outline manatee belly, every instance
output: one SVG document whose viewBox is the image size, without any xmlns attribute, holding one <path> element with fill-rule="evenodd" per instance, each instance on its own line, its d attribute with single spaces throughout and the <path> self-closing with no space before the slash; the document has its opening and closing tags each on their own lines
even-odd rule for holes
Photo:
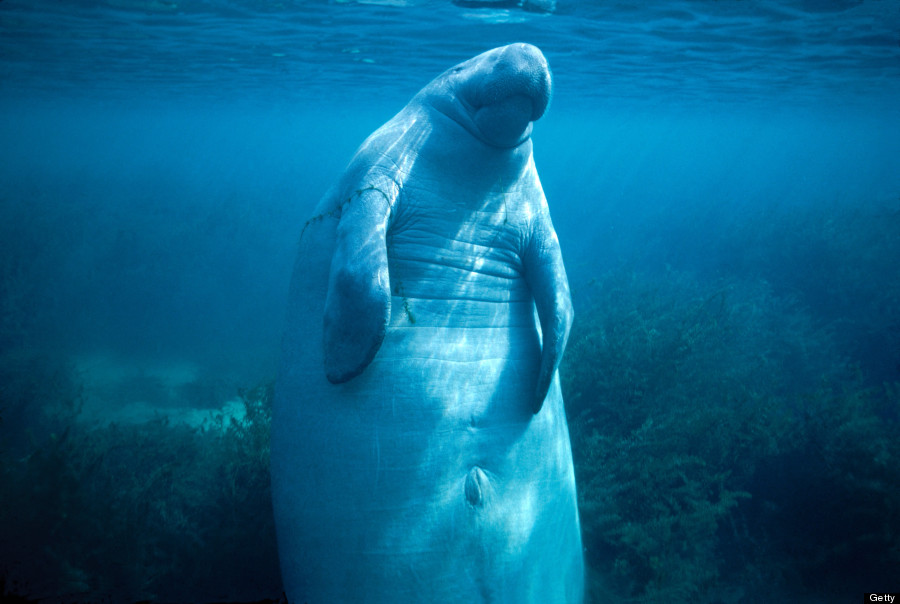
<svg viewBox="0 0 900 604">
<path fill-rule="evenodd" d="M 272 477 L 279 545 L 286 591 L 293 602 L 580 602 L 581 551 L 569 439 L 558 384 L 554 384 L 541 413 L 533 415 L 528 404 L 541 356 L 531 297 L 524 279 L 503 257 L 503 248 L 487 249 L 477 270 L 467 270 L 463 250 L 455 264 L 453 244 L 444 247 L 450 255 L 436 259 L 414 233 L 391 244 L 392 321 L 379 353 L 362 374 L 341 386 L 328 383 L 322 369 L 322 318 L 335 221 L 326 218 L 305 231 L 293 288 L 272 428 Z"/>
</svg>

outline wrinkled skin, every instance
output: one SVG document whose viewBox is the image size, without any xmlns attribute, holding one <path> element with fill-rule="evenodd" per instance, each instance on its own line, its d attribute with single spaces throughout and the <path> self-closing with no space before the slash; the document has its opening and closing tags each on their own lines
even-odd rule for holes
<svg viewBox="0 0 900 604">
<path fill-rule="evenodd" d="M 574 314 L 560 249 L 532 157 L 531 128 L 549 104 L 551 83 L 546 60 L 535 46 L 515 44 L 484 53 L 445 72 L 420 91 L 404 109 L 363 143 L 338 183 L 325 196 L 303 229 L 290 296 L 272 428 L 273 497 L 283 577 L 289 601 L 317 603 L 348 602 L 582 602 L 583 563 L 570 444 L 557 372 Z"/>
</svg>

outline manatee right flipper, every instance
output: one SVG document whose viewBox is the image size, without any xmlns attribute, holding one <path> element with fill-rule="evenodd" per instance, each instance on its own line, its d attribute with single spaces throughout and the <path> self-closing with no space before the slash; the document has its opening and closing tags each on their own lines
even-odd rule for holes
<svg viewBox="0 0 900 604">
<path fill-rule="evenodd" d="M 327 379 L 334 384 L 346 382 L 362 373 L 376 355 L 384 338 L 391 315 L 391 299 L 386 242 L 386 234 L 391 207 L 396 197 L 396 186 L 377 187 L 373 185 L 358 190 L 352 198 L 341 207 L 341 214 L 336 233 L 336 242 L 331 264 L 324 314 L 324 366 Z"/>
<path fill-rule="evenodd" d="M 534 221 L 523 259 L 526 278 L 531 289 L 541 326 L 542 338 L 541 362 L 532 405 L 533 413 L 538 413 L 542 407 L 566 346 L 574 315 L 568 282 L 562 258 L 559 242 L 545 205 Z"/>
</svg>

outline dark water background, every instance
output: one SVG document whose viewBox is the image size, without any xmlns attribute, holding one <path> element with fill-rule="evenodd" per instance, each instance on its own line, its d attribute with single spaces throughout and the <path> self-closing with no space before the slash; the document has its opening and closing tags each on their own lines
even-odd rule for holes
<svg viewBox="0 0 900 604">
<path fill-rule="evenodd" d="M 803 317 L 805 331 L 792 341 L 827 350 L 829 361 L 804 365 L 804 355 L 786 355 L 776 371 L 802 382 L 836 364 L 852 370 L 854 387 L 877 390 L 879 426 L 896 435 L 900 352 L 900 4 L 897 0 L 597 2 L 560 1 L 552 14 L 525 11 L 509 3 L 492 6 L 425 0 L 352 2 L 108 0 L 0 2 L 0 351 L 3 361 L 3 426 L 8 490 L 29 446 L 51 453 L 66 424 L 45 417 L 62 391 L 77 390 L 78 424 L 222 407 L 238 391 L 272 379 L 295 243 L 306 217 L 364 137 L 399 110 L 416 91 L 445 68 L 493 46 L 524 40 L 540 46 L 553 68 L 555 92 L 549 112 L 535 127 L 535 157 L 562 245 L 580 316 L 594 316 L 617 299 L 627 306 L 635 289 L 682 293 L 684 304 L 740 282 L 764 288 L 772 317 Z M 51 556 L 66 581 L 46 587 L 28 568 L 59 536 L 5 535 L 7 583 L 34 594 L 101 591 L 154 598 L 162 592 L 131 583 L 92 584 L 91 563 Z M 821 593 L 854 598 L 865 589 L 900 591 L 900 558 L 891 558 L 871 572 L 848 571 Z M 782 578 L 785 586 L 815 585 L 832 568 L 821 564 Z M 900 534 L 900 507 L 877 511 L 882 539 Z M 271 583 L 221 594 L 199 591 L 185 597 L 271 596 Z M 619 592 L 638 598 L 646 577 L 619 584 Z M 779 356 L 772 342 L 749 355 L 759 359 Z M 60 371 L 68 372 L 66 386 L 43 392 Z M 717 601 L 685 595 L 674 588 L 668 601 Z M 840 549 L 843 536 L 825 536 L 822 549 Z M 601 575 L 626 557 L 597 561 Z M 125 487 L 115 480 L 103 496 L 115 499 Z M 732 293 L 732 301 L 760 308 L 761 302 Z M 610 303 L 608 291 L 625 291 Z M 590 411 L 573 408 L 572 419 Z"/>
</svg>

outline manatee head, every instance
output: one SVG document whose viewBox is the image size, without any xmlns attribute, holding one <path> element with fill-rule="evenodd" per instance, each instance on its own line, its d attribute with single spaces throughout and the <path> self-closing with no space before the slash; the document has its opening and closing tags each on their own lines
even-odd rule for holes
<svg viewBox="0 0 900 604">
<path fill-rule="evenodd" d="M 514 147 L 529 139 L 534 121 L 541 117 L 547 108 L 551 95 L 551 75 L 547 61 L 539 49 L 529 44 L 517 43 L 485 52 L 450 69 L 437 78 L 420 93 L 421 100 L 452 119 L 481 141 L 493 147 L 507 148 Z"/>
</svg>

